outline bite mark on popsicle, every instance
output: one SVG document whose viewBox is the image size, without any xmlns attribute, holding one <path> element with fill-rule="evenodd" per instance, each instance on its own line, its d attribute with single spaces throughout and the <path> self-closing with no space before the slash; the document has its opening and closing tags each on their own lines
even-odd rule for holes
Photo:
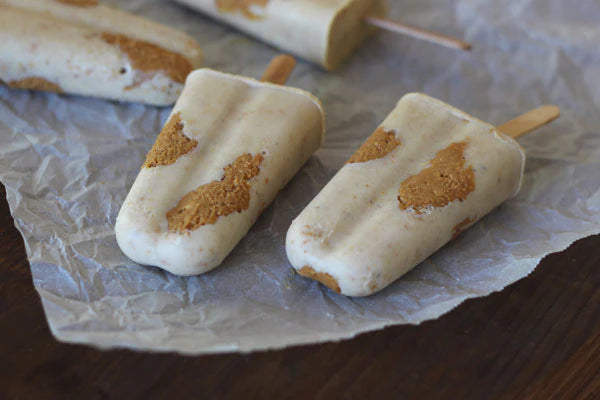
<svg viewBox="0 0 600 400">
<path fill-rule="evenodd" d="M 260 154 L 254 155 L 247 153 L 238 157 L 235 161 L 224 168 L 224 177 L 219 181 L 213 181 L 198 188 L 184 196 L 175 207 L 166 213 L 169 231 L 181 233 L 190 230 L 195 230 L 206 224 L 213 224 L 221 217 L 237 212 L 239 213 L 249 208 L 251 180 L 260 174 L 260 166 L 265 158 Z"/>
<path fill-rule="evenodd" d="M 337 293 L 341 293 L 341 289 L 336 279 L 331 275 L 327 273 L 318 272 L 313 268 L 307 265 L 301 268 L 298 272 L 301 276 L 318 281 L 330 289 Z"/>
<path fill-rule="evenodd" d="M 386 131 L 383 127 L 379 127 L 363 144 L 352 156 L 347 162 L 349 164 L 366 162 L 372 160 L 383 158 L 401 144 L 400 140 L 397 139 L 395 130 Z"/>
<path fill-rule="evenodd" d="M 100 0 L 55 0 L 61 3 L 76 6 L 80 6 L 85 7 L 98 5 L 99 1 Z"/>
<path fill-rule="evenodd" d="M 452 230 L 452 240 L 456 239 L 461 233 L 473 223 L 475 222 L 476 218 L 472 219 L 468 217 L 462 221 L 455 226 Z"/>
<path fill-rule="evenodd" d="M 38 77 L 28 77 L 23 79 L 6 82 L 6 86 L 13 88 L 31 90 L 47 91 L 50 92 L 61 93 L 63 92 L 61 88 L 58 84 L 52 82 L 44 78 Z"/>
<path fill-rule="evenodd" d="M 143 168 L 150 168 L 169 165 L 174 163 L 181 157 L 193 151 L 198 146 L 198 141 L 187 137 L 183 132 L 183 123 L 180 112 L 173 114 L 160 133 L 156 141 L 147 156 Z"/>
<path fill-rule="evenodd" d="M 180 83 L 184 83 L 187 76 L 193 69 L 191 64 L 184 56 L 151 43 L 130 38 L 123 35 L 104 32 L 101 36 L 106 43 L 117 46 L 122 52 L 126 54 L 134 69 L 141 72 L 154 73 L 162 71 L 174 81 Z"/>
<path fill-rule="evenodd" d="M 443 207 L 455 200 L 464 201 L 469 193 L 473 192 L 475 188 L 475 178 L 472 166 L 465 167 L 465 160 L 464 151 L 468 143 L 467 141 L 451 143 L 447 148 L 440 151 L 436 154 L 435 158 L 430 161 L 430 166 L 419 173 L 406 179 L 401 185 L 398 197 L 400 209 L 413 208 L 416 213 L 420 214 L 429 207 Z"/>
<path fill-rule="evenodd" d="M 264 7 L 268 4 L 269 0 L 215 0 L 215 3 L 218 10 L 222 12 L 234 12 L 241 11 L 243 16 L 249 19 L 259 19 L 262 17 L 255 14 L 249 9 L 253 6 L 257 6 Z"/>
</svg>

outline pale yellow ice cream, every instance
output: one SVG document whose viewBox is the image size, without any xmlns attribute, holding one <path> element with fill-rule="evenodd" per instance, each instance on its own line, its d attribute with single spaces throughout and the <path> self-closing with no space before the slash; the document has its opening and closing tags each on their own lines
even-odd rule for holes
<svg viewBox="0 0 600 400">
<path fill-rule="evenodd" d="M 324 115 L 319 101 L 307 92 L 202 68 L 192 73 L 167 123 L 150 152 L 119 213 L 115 228 L 118 244 L 126 255 L 140 264 L 157 266 L 178 275 L 194 275 L 203 273 L 218 266 L 248 231 L 261 213 L 320 145 L 324 128 Z"/>
<path fill-rule="evenodd" d="M 384 16 L 386 8 L 384 0 L 174 0 L 230 25 L 280 49 L 321 65 L 328 70 L 333 70 L 339 67 L 370 34 L 377 31 L 362 21 L 365 16 Z"/>
<path fill-rule="evenodd" d="M 516 195 L 520 188 L 526 155 L 516 141 L 496 130 L 493 126 L 478 120 L 444 103 L 422 94 L 410 94 L 403 97 L 383 123 L 293 222 L 286 236 L 286 250 L 290 262 L 300 274 L 320 281 L 336 291 L 349 296 L 366 296 L 381 290 L 403 275 L 507 199 Z"/>
<path fill-rule="evenodd" d="M 197 43 L 187 35 L 156 23 L 118 10 L 114 8 L 88 2 L 61 0 L 0 0 L 0 80 L 10 87 L 61 92 L 126 101 L 139 102 L 157 105 L 169 105 L 175 102 L 189 73 L 200 65 L 202 57 L 201 51 Z"/>
</svg>

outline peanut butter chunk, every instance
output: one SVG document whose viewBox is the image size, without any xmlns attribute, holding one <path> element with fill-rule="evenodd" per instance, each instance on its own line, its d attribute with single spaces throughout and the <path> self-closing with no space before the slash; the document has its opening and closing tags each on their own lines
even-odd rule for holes
<svg viewBox="0 0 600 400">
<path fill-rule="evenodd" d="M 62 93 L 60 86 L 44 78 L 38 77 L 30 77 L 19 80 L 6 82 L 6 85 L 12 88 L 31 90 L 47 91 L 49 92 Z"/>
<path fill-rule="evenodd" d="M 297 272 L 302 276 L 315 280 L 321 283 L 330 289 L 337 293 L 341 293 L 341 290 L 337 281 L 331 274 L 325 273 L 315 271 L 312 267 L 308 266 L 304 266 Z"/>
<path fill-rule="evenodd" d="M 475 222 L 475 219 L 467 218 L 466 219 L 462 221 L 453 228 L 452 233 L 452 240 L 456 239 L 464 230 L 474 222 Z"/>
<path fill-rule="evenodd" d="M 177 159 L 189 153 L 195 149 L 198 143 L 195 139 L 188 138 L 183 132 L 183 124 L 180 113 L 175 113 L 169 120 L 159 135 L 155 143 L 147 156 L 143 167 L 148 168 L 159 166 L 171 165 L 177 161 Z"/>
<path fill-rule="evenodd" d="M 86 7 L 89 6 L 93 6 L 98 5 L 99 1 L 100 0 L 55 0 L 59 2 L 70 5 Z"/>
<path fill-rule="evenodd" d="M 472 166 L 465 167 L 464 151 L 467 145 L 467 141 L 454 143 L 437 153 L 435 158 L 430 161 L 430 167 L 423 170 L 418 174 L 408 178 L 401 185 L 398 198 L 401 209 L 413 208 L 419 214 L 428 207 L 443 207 L 455 200 L 464 201 L 469 193 L 473 192 L 475 188 L 475 178 Z"/>
<path fill-rule="evenodd" d="M 346 163 L 359 163 L 366 162 L 371 160 L 383 158 L 402 143 L 395 136 L 396 132 L 395 130 L 387 131 L 380 126 L 363 144 Z"/>
<path fill-rule="evenodd" d="M 218 10 L 222 12 L 232 12 L 241 11 L 243 15 L 247 18 L 252 19 L 257 19 L 261 17 L 251 12 L 250 8 L 254 5 L 264 7 L 268 4 L 269 0 L 215 0 L 215 3 Z"/>
<path fill-rule="evenodd" d="M 184 83 L 187 76 L 192 70 L 192 66 L 186 58 L 179 54 L 151 43 L 133 39 L 120 34 L 102 33 L 102 39 L 109 44 L 118 46 L 128 57 L 134 69 L 144 72 L 154 72 L 163 71 L 173 80 L 180 83 Z"/>
<path fill-rule="evenodd" d="M 259 175 L 261 162 L 265 159 L 261 155 L 244 154 L 224 168 L 224 177 L 219 181 L 213 181 L 200 187 L 184 196 L 176 206 L 167 212 L 168 227 L 171 232 L 183 232 L 187 230 L 195 230 L 206 224 L 214 224 L 222 216 L 226 216 L 235 212 L 241 212 L 248 209 L 250 202 L 250 180 Z"/>
</svg>

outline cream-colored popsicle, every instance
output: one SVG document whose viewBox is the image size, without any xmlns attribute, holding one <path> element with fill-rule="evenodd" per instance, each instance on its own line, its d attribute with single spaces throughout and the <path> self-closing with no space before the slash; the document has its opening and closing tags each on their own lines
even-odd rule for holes
<svg viewBox="0 0 600 400">
<path fill-rule="evenodd" d="M 178 275 L 194 275 L 204 273 L 218 266 L 250 228 L 261 213 L 320 145 L 324 127 L 324 115 L 319 101 L 308 92 L 201 68 L 190 75 L 180 98 L 176 104 L 168 121 L 149 154 L 120 211 L 115 228 L 118 244 L 126 255 L 138 263 L 157 266 Z"/>
<path fill-rule="evenodd" d="M 12 87 L 70 93 L 89 96 L 159 105 L 172 105 L 181 91 L 187 75 L 201 64 L 202 55 L 199 45 L 186 34 L 159 24 L 93 1 L 45 0 L 0 0 L 0 80 Z"/>
<path fill-rule="evenodd" d="M 339 67 L 342 63 L 364 39 L 377 30 L 363 22 L 364 16 L 381 16 L 385 14 L 385 0 L 174 0 L 235 27 L 276 47 L 293 53 L 303 58 L 321 65 L 328 70 L 333 70 Z"/>
<path fill-rule="evenodd" d="M 504 201 L 517 194 L 520 189 L 526 154 L 516 141 L 491 125 L 476 119 L 444 103 L 422 94 L 410 94 L 403 97 L 382 124 L 293 222 L 287 234 L 286 249 L 289 261 L 300 274 L 319 281 L 338 292 L 350 296 L 366 296 L 385 288 Z"/>
</svg>

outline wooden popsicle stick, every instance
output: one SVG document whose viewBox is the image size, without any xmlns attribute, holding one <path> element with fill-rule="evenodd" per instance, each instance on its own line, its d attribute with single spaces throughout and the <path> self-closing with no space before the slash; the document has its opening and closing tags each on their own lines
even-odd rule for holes
<svg viewBox="0 0 600 400">
<path fill-rule="evenodd" d="M 408 36 L 422 40 L 438 44 L 443 46 L 467 51 L 472 49 L 472 45 L 464 41 L 438 33 L 401 23 L 384 18 L 368 16 L 363 19 L 367 24 L 392 32 Z"/>
<path fill-rule="evenodd" d="M 515 139 L 551 122 L 560 116 L 560 109 L 554 105 L 545 105 L 532 110 L 524 114 L 497 127 L 498 130 Z"/>
<path fill-rule="evenodd" d="M 283 85 L 286 83 L 288 79 L 296 65 L 296 61 L 294 57 L 287 55 L 283 54 L 277 56 L 272 59 L 264 73 L 260 81 Z"/>
</svg>

